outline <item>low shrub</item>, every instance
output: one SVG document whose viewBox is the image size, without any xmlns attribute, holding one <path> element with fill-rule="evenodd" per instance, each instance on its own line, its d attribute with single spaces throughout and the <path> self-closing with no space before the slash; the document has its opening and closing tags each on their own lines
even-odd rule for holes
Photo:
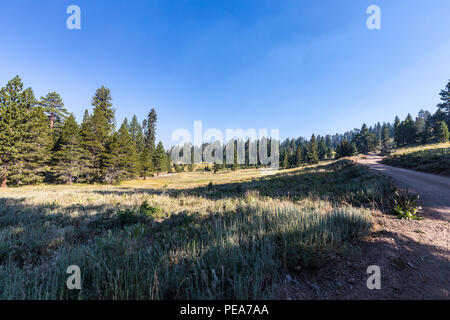
<svg viewBox="0 0 450 320">
<path fill-rule="evenodd" d="M 407 191 L 394 190 L 392 201 L 393 213 L 397 215 L 399 219 L 421 220 L 421 218 L 417 216 L 417 212 L 419 208 L 418 205 L 419 194 L 412 194 Z"/>
<path fill-rule="evenodd" d="M 165 217 L 165 215 L 161 207 L 153 206 L 149 205 L 148 201 L 146 200 L 139 206 L 135 207 L 131 209 L 118 210 L 115 215 L 117 221 L 120 226 L 124 226 L 148 221 L 148 220 L 161 219 Z"/>
</svg>

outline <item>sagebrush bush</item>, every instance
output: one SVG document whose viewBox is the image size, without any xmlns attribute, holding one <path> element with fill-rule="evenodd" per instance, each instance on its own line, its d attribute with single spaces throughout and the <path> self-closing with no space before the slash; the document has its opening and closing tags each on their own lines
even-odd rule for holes
<svg viewBox="0 0 450 320">
<path fill-rule="evenodd" d="M 159 187 L 101 186 L 40 186 L 1 190 L 0 199 L 0 299 L 258 299 L 273 298 L 284 272 L 294 272 L 308 268 L 319 268 L 332 256 L 342 253 L 355 241 L 366 235 L 371 226 L 370 214 L 364 209 L 356 208 L 351 205 L 367 205 L 384 198 L 390 185 L 385 179 L 347 161 L 339 161 L 329 165 L 290 170 L 271 176 L 253 176 L 257 171 L 238 171 L 233 174 L 243 176 L 243 181 L 236 183 L 223 183 L 225 174 L 184 173 L 196 183 L 186 182 L 176 190 L 171 182 L 174 176 L 157 178 L 148 182 L 160 181 Z M 74 264 L 82 269 L 82 292 L 66 290 L 67 267 Z"/>
<path fill-rule="evenodd" d="M 42 296 L 41 288 L 46 288 L 45 296 L 54 299 L 80 298 L 85 299 L 261 299 L 273 297 L 273 291 L 283 269 L 296 271 L 299 267 L 313 268 L 321 266 L 331 254 L 341 251 L 350 242 L 366 234 L 371 226 L 370 215 L 362 210 L 351 208 L 333 208 L 325 212 L 321 208 L 316 211 L 288 202 L 277 202 L 267 199 L 251 200 L 241 200 L 233 211 L 226 211 L 209 216 L 181 214 L 153 224 L 136 223 L 112 230 L 89 243 L 75 246 L 62 246 L 56 253 L 56 260 L 44 274 L 41 268 L 19 272 L 19 265 L 9 260 L 0 271 L 1 297 L 20 298 Z M 66 279 L 65 268 L 72 264 L 78 265 L 82 269 L 83 288 L 77 296 L 63 288 Z M 21 275 L 31 281 L 20 281 L 12 286 L 11 272 L 16 276 Z"/>
</svg>

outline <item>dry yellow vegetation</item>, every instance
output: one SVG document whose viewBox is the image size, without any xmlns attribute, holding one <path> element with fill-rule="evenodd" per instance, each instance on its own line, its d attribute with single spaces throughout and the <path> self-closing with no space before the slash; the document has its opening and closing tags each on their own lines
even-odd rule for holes
<svg viewBox="0 0 450 320">
<path fill-rule="evenodd" d="M 271 175 L 255 169 L 217 172 L 183 172 L 141 180 L 127 181 L 115 186 L 99 185 L 46 185 L 0 189 L 0 299 L 255 299 L 272 298 L 283 270 L 296 270 L 299 266 L 316 267 L 324 264 L 330 256 L 337 254 L 368 233 L 372 225 L 370 211 L 360 207 L 381 201 L 388 189 L 388 182 L 364 168 L 356 166 L 349 161 L 339 161 L 279 171 Z M 65 286 L 67 265 L 79 265 L 83 273 L 83 291 L 77 292 L 68 291 Z"/>
<path fill-rule="evenodd" d="M 450 148 L 450 141 L 448 142 L 423 145 L 415 146 L 411 147 L 411 146 L 399 148 L 394 151 L 393 153 L 394 155 L 398 155 L 416 152 L 421 151 L 432 150 Z"/>
</svg>

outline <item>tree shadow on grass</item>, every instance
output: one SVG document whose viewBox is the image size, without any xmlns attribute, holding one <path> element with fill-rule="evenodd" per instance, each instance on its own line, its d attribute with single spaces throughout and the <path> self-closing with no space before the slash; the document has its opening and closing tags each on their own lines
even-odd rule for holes
<svg viewBox="0 0 450 320">
<path fill-rule="evenodd" d="M 290 273 L 297 283 L 289 282 L 285 291 L 277 293 L 276 298 L 311 299 L 417 299 L 448 298 L 450 273 L 447 249 L 419 243 L 410 238 L 393 232 L 379 231 L 372 233 L 369 241 L 355 243 L 362 249 L 336 256 L 332 255 L 337 251 L 320 251 L 321 256 L 304 248 L 298 252 L 305 255 L 295 255 L 295 245 L 290 250 L 280 251 L 281 238 L 293 240 L 292 244 L 298 244 L 299 234 L 295 232 L 274 233 L 268 232 L 256 237 L 242 237 L 240 241 L 223 246 L 220 242 L 227 237 L 218 236 L 217 241 L 205 249 L 195 258 L 183 257 L 185 250 L 196 239 L 202 239 L 202 234 L 216 225 L 236 218 L 236 211 L 229 211 L 219 215 L 191 217 L 182 213 L 174 215 L 160 222 L 147 222 L 151 232 L 143 237 L 133 238 L 132 233 L 121 233 L 111 238 L 106 234 L 109 229 L 125 230 L 123 225 L 111 224 L 111 213 L 99 212 L 94 215 L 71 216 L 57 212 L 59 207 L 53 205 L 25 206 L 22 199 L 0 199 L 0 232 L 17 227 L 23 228 L 22 232 L 9 238 L 2 250 L 11 250 L 0 256 L 2 262 L 11 254 L 20 266 L 32 265 L 44 265 L 52 258 L 54 251 L 63 246 L 79 253 L 72 256 L 70 262 L 92 271 L 86 281 L 91 281 L 99 271 L 98 279 L 105 279 L 105 299 L 111 298 L 114 290 L 108 285 L 122 286 L 124 293 L 139 287 L 138 282 L 152 284 L 154 277 L 153 262 L 145 259 L 146 255 L 141 254 L 150 247 L 155 247 L 155 241 L 160 242 L 166 264 L 160 265 L 158 282 L 162 285 L 159 298 L 172 299 L 217 297 L 221 294 L 212 290 L 223 290 L 226 298 L 253 296 L 260 298 L 272 297 L 272 290 L 278 290 L 279 284 L 283 282 L 282 273 Z M 101 267 L 94 267 L 96 261 L 85 255 L 84 245 L 98 258 L 104 259 L 110 270 L 131 272 L 127 282 L 117 282 Z M 369 265 L 380 265 L 382 274 L 382 291 L 369 291 L 366 286 L 367 275 L 366 270 Z M 260 228 L 262 221 L 243 218 L 241 228 L 235 231 L 241 235 L 248 235 L 251 230 Z M 304 233 L 317 234 L 321 232 L 330 233 L 330 225 L 312 225 Z M 103 247 L 93 240 L 97 238 L 114 241 Z M 186 282 L 188 278 L 198 281 L 195 285 Z M 224 223 L 224 231 L 234 225 Z M 353 245 L 354 236 L 345 240 Z M 144 285 L 143 295 L 150 291 Z M 91 298 L 95 299 L 99 297 L 94 291 Z M 62 278 L 66 270 L 58 270 Z M 302 266 L 298 271 L 295 264 Z M 135 298 L 149 298 L 147 295 Z M 178 251 L 183 255 L 173 254 Z M 91 284 L 85 283 L 87 289 Z M 254 248 L 262 248 L 260 252 Z"/>
<path fill-rule="evenodd" d="M 248 190 L 257 191 L 263 196 L 274 198 L 282 198 L 301 199 L 313 195 L 315 198 L 339 202 L 344 202 L 359 205 L 377 201 L 379 202 L 386 198 L 390 187 L 389 181 L 361 166 L 356 166 L 348 161 L 339 161 L 335 163 L 309 168 L 305 168 L 269 176 L 263 176 L 247 181 L 218 184 L 210 184 L 193 188 L 179 189 L 166 188 L 162 190 L 147 188 L 131 188 L 122 187 L 117 190 L 96 190 L 92 192 L 103 195 L 110 194 L 124 195 L 135 194 L 166 195 L 175 198 L 181 195 L 199 196 L 214 200 L 243 197 Z"/>
<path fill-rule="evenodd" d="M 226 299 L 270 298 L 281 269 L 287 267 L 294 268 L 301 260 L 304 265 L 311 266 L 321 263 L 327 251 L 323 247 L 323 242 L 317 248 L 304 238 L 313 239 L 333 233 L 335 227 L 331 224 L 314 220 L 305 227 L 302 234 L 279 228 L 265 214 L 259 215 L 252 209 L 238 209 L 210 216 L 178 214 L 161 221 L 137 221 L 124 225 L 115 225 L 111 236 L 104 222 L 101 235 L 91 234 L 91 238 L 86 238 L 82 241 L 77 238 L 67 238 L 60 246 L 65 248 L 64 268 L 60 267 L 61 262 L 49 263 L 59 270 L 48 270 L 59 273 L 62 279 L 67 263 L 78 265 L 86 276 L 83 285 L 85 298 L 111 299 L 117 294 L 126 292 L 127 298 L 148 299 L 152 286 L 158 285 L 158 295 L 152 298 L 169 299 Z M 34 261 L 21 261 L 16 252 L 10 253 L 21 268 L 31 263 L 36 266 L 46 265 L 55 256 L 41 250 L 35 251 L 36 244 L 43 240 L 49 244 L 61 235 L 53 229 L 47 230 L 37 229 L 24 225 L 25 233 L 35 232 L 32 237 L 22 235 L 24 241 L 13 243 L 22 247 L 23 251 L 30 250 L 38 259 Z M 34 217 L 42 226 L 52 220 L 43 208 L 42 216 Z M 144 233 L 134 232 L 142 229 L 142 223 L 148 227 Z M 273 214 L 271 218 L 281 223 L 287 224 Z M 329 249 L 333 251 L 338 243 L 334 243 Z M 92 231 L 99 230 L 97 226 L 91 225 Z M 5 222 L 4 216 L 0 216 L 0 223 Z M 76 222 L 75 218 L 67 223 Z M 64 228 L 62 223 L 57 227 Z M 348 240 L 352 240 L 351 234 Z"/>
</svg>

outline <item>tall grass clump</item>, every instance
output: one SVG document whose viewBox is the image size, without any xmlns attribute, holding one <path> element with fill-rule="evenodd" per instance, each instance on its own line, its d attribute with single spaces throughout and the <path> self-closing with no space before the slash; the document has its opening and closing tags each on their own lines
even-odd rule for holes
<svg viewBox="0 0 450 320">
<path fill-rule="evenodd" d="M 118 224 L 87 242 L 64 244 L 48 259 L 27 268 L 9 257 L 4 257 L 0 269 L 0 299 L 264 299 L 273 298 L 275 290 L 283 272 L 322 266 L 330 256 L 344 251 L 349 244 L 367 234 L 371 227 L 370 214 L 364 210 L 350 207 L 313 207 L 291 202 L 262 198 L 256 193 L 239 200 L 234 207 L 209 215 L 193 214 L 178 214 L 162 219 L 140 219 L 135 223 Z M 65 285 L 68 276 L 65 272 L 69 265 L 79 265 L 83 282 L 81 291 L 69 291 Z M 142 211 L 153 216 L 157 210 L 145 205 Z"/>
</svg>

